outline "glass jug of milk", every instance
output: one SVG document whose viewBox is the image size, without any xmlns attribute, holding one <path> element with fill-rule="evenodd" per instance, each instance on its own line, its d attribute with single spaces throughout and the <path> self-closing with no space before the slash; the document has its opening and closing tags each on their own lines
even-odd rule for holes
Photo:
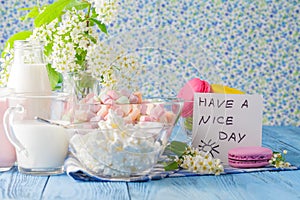
<svg viewBox="0 0 300 200">
<path fill-rule="evenodd" d="M 46 63 L 44 62 L 43 53 L 43 45 L 39 42 L 23 40 L 16 40 L 14 43 L 14 60 L 13 64 L 11 68 L 10 75 L 8 81 L 8 88 L 12 88 L 17 93 L 30 93 L 38 95 L 43 94 L 50 94 L 51 90 L 50 83 L 46 67 Z"/>
<path fill-rule="evenodd" d="M 64 172 L 64 162 L 67 155 L 69 142 L 67 129 L 62 126 L 55 125 L 38 120 L 36 117 L 49 120 L 52 122 L 64 125 L 71 123 L 65 119 L 66 109 L 69 103 L 69 95 L 61 93 L 54 93 L 50 95 L 34 95 L 17 93 L 19 94 L 13 94 L 8 97 L 8 107 L 3 117 L 3 124 L 6 135 L 15 148 L 18 167 L 19 172 L 28 174 L 41 175 L 45 175 L 60 174 Z M 43 113 L 39 112 L 44 109 Z"/>
</svg>

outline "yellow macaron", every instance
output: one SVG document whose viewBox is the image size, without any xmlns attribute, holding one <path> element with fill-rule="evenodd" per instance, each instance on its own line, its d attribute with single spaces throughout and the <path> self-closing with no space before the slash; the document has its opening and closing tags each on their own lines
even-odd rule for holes
<svg viewBox="0 0 300 200">
<path fill-rule="evenodd" d="M 243 92 L 237 89 L 229 87 L 224 85 L 218 84 L 211 84 L 211 90 L 213 91 L 210 91 L 214 93 L 229 94 L 245 94 L 245 92 Z"/>
</svg>

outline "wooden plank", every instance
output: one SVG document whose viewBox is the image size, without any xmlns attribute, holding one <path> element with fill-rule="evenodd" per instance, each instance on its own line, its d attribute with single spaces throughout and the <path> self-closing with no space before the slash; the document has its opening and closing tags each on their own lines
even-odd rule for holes
<svg viewBox="0 0 300 200">
<path fill-rule="evenodd" d="M 112 199 L 112 200 L 116 199 L 120 199 L 125 200 L 129 198 L 126 182 L 80 182 L 76 181 L 65 175 L 61 175 L 59 176 L 52 176 L 49 180 L 43 194 L 42 199 L 70 199 L 74 200 L 78 199 L 82 200 L 83 199 L 105 199 L 107 200 Z"/>
<path fill-rule="evenodd" d="M 181 199 L 179 200 L 204 199 L 208 200 L 211 199 L 231 200 L 238 199 L 236 200 L 249 199 L 300 199 L 300 170 L 295 171 L 267 172 L 250 173 L 216 176 L 185 177 L 183 178 L 170 178 L 158 181 L 154 181 L 145 183 L 128 183 L 130 195 L 132 200 L 137 199 L 161 199 L 168 200 Z"/>
<path fill-rule="evenodd" d="M 37 176 L 25 175 L 18 172 L 16 167 L 11 170 L 7 172 L 0 173 L 0 199 L 40 199 L 43 190 L 47 182 L 48 178 L 47 176 Z"/>
<path fill-rule="evenodd" d="M 268 140 L 272 140 L 276 139 L 280 141 L 280 144 L 290 146 L 294 148 L 295 150 L 300 151 L 300 145 L 299 147 L 300 141 L 300 127 L 276 127 L 264 126 L 263 129 L 263 141 L 268 142 L 270 141 Z"/>
<path fill-rule="evenodd" d="M 300 165 L 300 127 L 263 127 L 263 146 L 269 147 L 270 148 L 274 151 L 281 151 L 285 149 L 289 152 L 286 156 L 286 161 L 290 162 L 290 163 L 299 167 Z"/>
</svg>

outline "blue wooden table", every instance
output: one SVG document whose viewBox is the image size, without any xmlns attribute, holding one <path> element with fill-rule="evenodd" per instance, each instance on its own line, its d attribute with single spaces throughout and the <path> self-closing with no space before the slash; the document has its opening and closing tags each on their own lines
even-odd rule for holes
<svg viewBox="0 0 300 200">
<path fill-rule="evenodd" d="M 231 200 L 236 199 L 240 200 L 245 199 L 284 199 L 288 200 L 295 199 L 300 199 L 300 170 L 282 171 L 274 171 L 233 174 L 215 176 L 211 175 L 174 178 L 166 178 L 161 180 L 145 182 L 133 182 L 129 183 L 121 182 L 79 182 L 75 181 L 66 175 L 50 176 L 31 176 L 18 173 L 17 168 L 11 170 L 0 174 L 0 199 L 98 199 L 172 199 L 170 200 L 178 199 L 182 200 L 187 199 L 229 199 Z M 263 145 L 269 147 L 274 150 L 288 150 L 287 161 L 291 162 L 293 165 L 300 166 L 300 127 L 271 127 L 265 126 L 263 129 Z"/>
</svg>

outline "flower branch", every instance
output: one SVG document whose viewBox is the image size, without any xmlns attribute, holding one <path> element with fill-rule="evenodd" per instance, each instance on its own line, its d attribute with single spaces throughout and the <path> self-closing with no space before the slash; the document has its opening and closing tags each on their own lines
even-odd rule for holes
<svg viewBox="0 0 300 200">
<path fill-rule="evenodd" d="M 111 77 L 112 67 L 108 64 L 114 62 L 116 55 L 112 56 L 111 49 L 103 44 L 95 27 L 97 27 L 102 33 L 107 34 L 107 30 L 106 26 L 111 23 L 115 16 L 117 11 L 117 0 L 105 0 L 101 1 L 91 0 L 57 0 L 51 4 L 44 6 L 36 6 L 32 8 L 23 8 L 29 12 L 21 19 L 34 19 L 34 24 L 35 28 L 32 30 L 19 32 L 11 37 L 7 42 L 3 52 L 1 61 L 0 84 L 5 85 L 7 81 L 13 58 L 13 44 L 15 40 L 38 40 L 44 43 L 44 53 L 46 58 L 47 66 L 52 87 L 55 88 L 61 79 L 59 74 L 68 73 L 75 73 L 86 72 L 95 75 L 100 71 L 105 73 L 98 76 L 103 84 L 109 85 L 115 81 L 107 78 Z M 102 56 L 98 53 L 106 53 L 111 55 L 110 60 L 102 60 L 102 62 L 95 62 L 98 58 L 109 57 L 105 55 Z M 100 52 L 94 52 L 99 49 L 104 49 Z M 108 73 L 111 75 L 104 75 Z M 119 70 L 115 68 L 114 70 Z"/>
<path fill-rule="evenodd" d="M 174 153 L 176 155 L 170 157 L 172 161 L 166 164 L 165 169 L 167 171 L 171 170 L 175 170 L 179 168 L 188 170 L 189 171 L 196 173 L 205 174 L 213 174 L 217 175 L 221 174 L 224 170 L 224 168 L 222 164 L 221 163 L 220 159 L 216 159 L 212 157 L 209 153 L 205 153 L 200 151 L 196 148 L 191 147 L 184 143 L 176 141 L 173 141 L 167 146 L 166 151 L 170 151 Z"/>
</svg>

